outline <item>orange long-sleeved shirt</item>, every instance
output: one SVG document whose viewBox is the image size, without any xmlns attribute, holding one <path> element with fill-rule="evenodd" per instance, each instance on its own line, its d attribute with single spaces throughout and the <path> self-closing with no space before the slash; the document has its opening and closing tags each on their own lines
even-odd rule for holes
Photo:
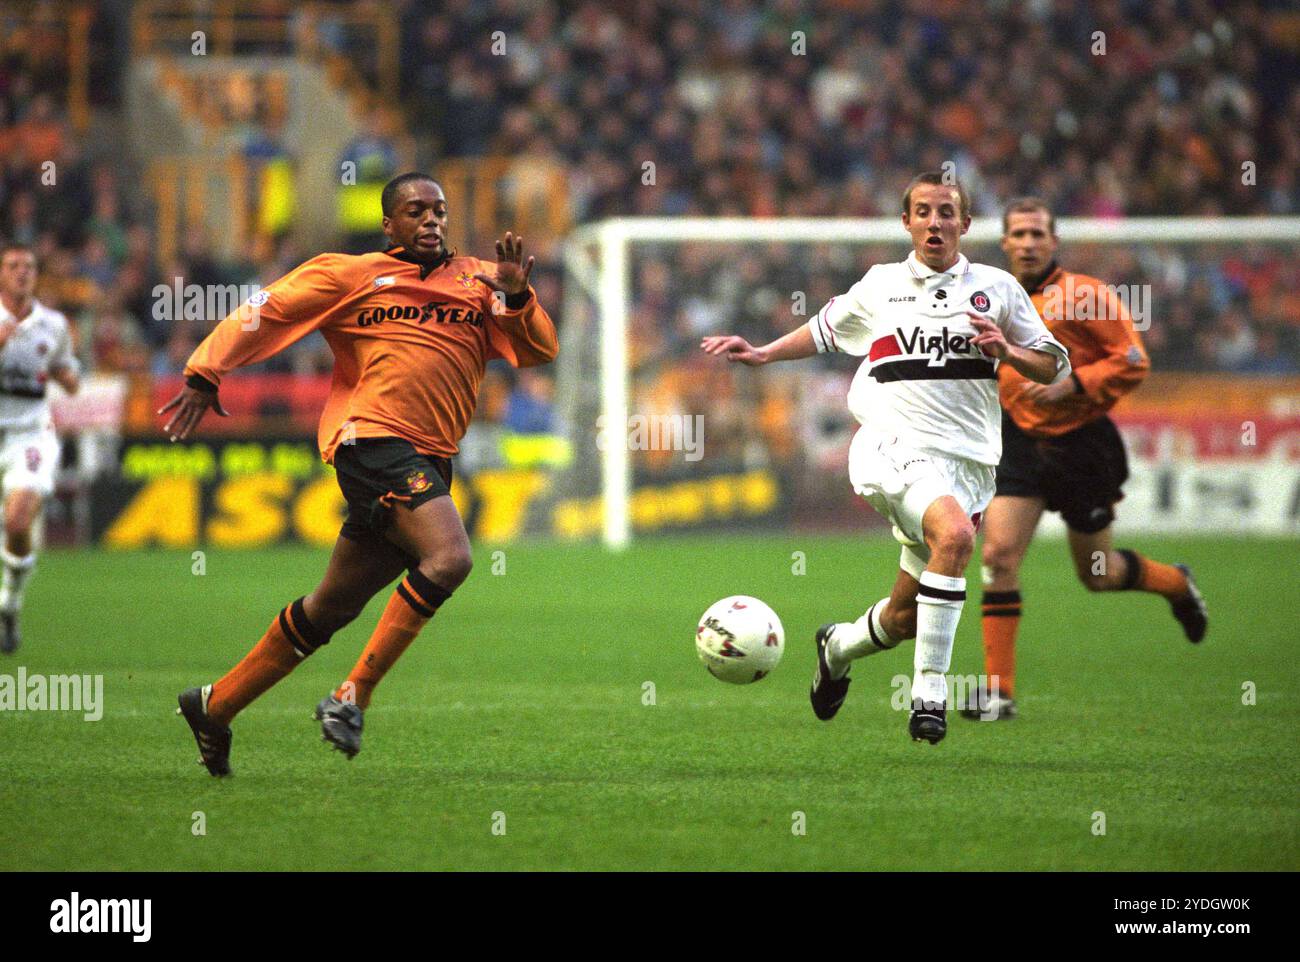
<svg viewBox="0 0 1300 962">
<path fill-rule="evenodd" d="M 335 357 L 332 387 L 317 432 L 322 457 L 329 463 L 345 432 L 355 437 L 396 436 L 411 442 L 420 453 L 449 457 L 455 454 L 472 417 L 487 360 L 501 357 L 517 368 L 551 362 L 559 351 L 555 326 L 530 287 L 525 303 L 510 310 L 474 274 L 494 274 L 494 265 L 472 257 L 451 257 L 427 274 L 398 247 L 388 251 L 356 255 L 326 253 L 309 260 L 253 296 L 248 305 L 223 319 L 191 355 L 184 374 L 200 376 L 216 386 L 230 370 L 266 359 L 315 330 L 321 330 Z"/>
<path fill-rule="evenodd" d="M 1083 390 L 1060 403 L 1047 405 L 1030 401 L 1022 392 L 1032 382 L 1006 363 L 998 366 L 1000 402 L 1017 425 L 1032 436 L 1047 437 L 1062 435 L 1102 416 L 1122 397 L 1137 387 L 1149 371 L 1149 360 L 1126 307 L 1101 280 L 1054 267 L 1030 294 L 1033 303 L 1052 335 L 1069 349 L 1072 368 Z"/>
</svg>

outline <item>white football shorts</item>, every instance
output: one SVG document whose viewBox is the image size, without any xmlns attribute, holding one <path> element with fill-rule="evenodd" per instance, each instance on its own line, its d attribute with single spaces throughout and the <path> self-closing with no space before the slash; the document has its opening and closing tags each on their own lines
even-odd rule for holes
<svg viewBox="0 0 1300 962">
<path fill-rule="evenodd" d="M 15 490 L 34 490 L 46 498 L 54 492 L 55 474 L 59 459 L 60 445 L 57 435 L 51 428 L 23 431 L 0 431 L 0 475 L 3 479 L 2 488 L 5 497 Z"/>
<path fill-rule="evenodd" d="M 929 560 L 930 552 L 924 541 L 921 523 L 925 512 L 934 501 L 943 496 L 953 496 L 978 529 L 980 518 L 994 495 L 996 483 L 996 468 L 969 459 L 951 458 L 907 448 L 894 436 L 876 434 L 860 427 L 851 444 L 849 455 L 850 481 L 855 491 L 869 502 L 876 511 L 892 524 L 894 537 L 903 545 L 899 566 L 918 580 Z"/>
</svg>

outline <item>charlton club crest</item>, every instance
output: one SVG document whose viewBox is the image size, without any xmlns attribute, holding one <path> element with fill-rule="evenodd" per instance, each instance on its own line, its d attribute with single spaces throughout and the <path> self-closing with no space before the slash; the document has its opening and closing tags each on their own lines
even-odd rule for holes
<svg viewBox="0 0 1300 962">
<path fill-rule="evenodd" d="M 971 298 L 971 306 L 978 312 L 987 312 L 991 305 L 990 300 L 986 293 L 979 291 L 973 294 Z"/>
<path fill-rule="evenodd" d="M 423 471 L 416 471 L 411 473 L 407 476 L 406 481 L 409 491 L 413 494 L 418 494 L 424 492 L 432 485 Z"/>
</svg>

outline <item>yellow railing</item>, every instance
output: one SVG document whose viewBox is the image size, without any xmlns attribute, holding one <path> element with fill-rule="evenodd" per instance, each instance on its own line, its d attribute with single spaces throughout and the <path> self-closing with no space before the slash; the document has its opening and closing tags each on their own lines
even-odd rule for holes
<svg viewBox="0 0 1300 962">
<path fill-rule="evenodd" d="M 313 28 L 326 18 L 344 28 L 360 50 L 369 52 L 377 89 L 384 98 L 395 103 L 399 93 L 399 27 L 394 12 L 381 5 L 358 10 L 355 4 L 344 2 L 282 3 L 270 4 L 247 0 L 215 0 L 201 5 L 188 0 L 136 0 L 131 23 L 133 57 L 138 58 L 159 54 L 192 53 L 200 43 L 205 55 L 229 56 L 246 53 L 279 53 L 326 64 L 332 74 L 351 84 L 359 74 L 352 60 L 356 50 L 344 54 L 325 49 Z"/>
<path fill-rule="evenodd" d="M 149 166 L 146 177 L 156 205 L 156 253 L 159 263 L 166 264 L 175 256 L 182 231 L 192 228 L 208 229 L 211 198 L 224 197 L 228 220 L 224 238 L 212 238 L 218 251 L 225 256 L 248 253 L 251 249 L 255 219 L 255 199 L 249 185 L 249 166 L 241 156 L 233 153 L 221 158 L 157 158 Z"/>
<path fill-rule="evenodd" d="M 270 67 L 254 70 L 230 70 L 217 77 L 187 71 L 166 63 L 159 72 L 159 85 L 174 97 L 186 117 L 199 119 L 205 146 L 220 144 L 230 125 L 259 121 L 267 126 L 284 122 L 288 115 L 290 76 L 286 70 Z"/>
<path fill-rule="evenodd" d="M 436 164 L 429 172 L 440 182 L 448 198 L 450 213 L 450 237 L 453 243 L 462 244 L 477 250 L 508 229 L 540 241 L 561 238 L 571 227 L 571 218 L 567 174 L 562 166 L 552 163 L 540 163 L 535 158 L 494 156 L 446 159 Z"/>
</svg>

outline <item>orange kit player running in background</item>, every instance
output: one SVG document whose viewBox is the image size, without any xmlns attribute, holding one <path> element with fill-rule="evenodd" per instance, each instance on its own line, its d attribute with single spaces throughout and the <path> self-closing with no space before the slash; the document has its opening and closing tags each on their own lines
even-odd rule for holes
<svg viewBox="0 0 1300 962">
<path fill-rule="evenodd" d="M 962 713 L 966 718 L 990 720 L 1014 718 L 1015 646 L 1021 614 L 1019 568 L 1044 510 L 1060 512 L 1068 528 L 1068 543 L 1079 579 L 1091 591 L 1140 590 L 1165 596 L 1190 642 L 1200 642 L 1208 628 L 1205 604 L 1187 567 L 1156 562 L 1132 550 L 1113 548 L 1112 524 L 1129 468 L 1122 440 L 1107 411 L 1145 378 L 1150 365 L 1127 308 L 1101 280 L 1061 269 L 1055 259 L 1058 244 L 1051 210 L 1038 198 L 1026 198 L 1011 203 L 1004 214 L 1002 248 L 1009 258 L 1011 271 L 1027 292 L 1050 332 L 1070 350 L 1073 376 L 1051 386 L 1032 383 L 1008 364 L 998 367 L 1000 401 L 1003 407 L 1003 451 L 998 467 L 996 493 L 983 517 L 983 636 L 989 691 L 983 707 L 968 706 Z"/>
<path fill-rule="evenodd" d="M 322 582 L 310 593 L 283 607 L 251 652 L 214 684 L 184 691 L 177 701 L 198 742 L 202 762 L 213 776 L 230 774 L 231 719 L 354 619 L 375 594 L 405 572 L 349 678 L 316 706 L 324 737 L 351 759 L 360 749 L 363 714 L 379 681 L 471 570 L 471 544 L 450 496 L 451 460 L 472 418 L 487 361 L 500 358 L 519 368 L 547 363 L 557 357 L 557 331 L 527 282 L 535 259 L 523 260 L 523 240 L 508 233 L 496 245 L 496 266 L 446 249 L 448 205 L 441 187 L 425 174 L 407 173 L 392 180 L 382 191 L 382 227 L 392 246 L 385 251 L 359 255 L 321 254 L 253 296 L 245 307 L 224 319 L 193 353 L 185 369 L 186 387 L 158 413 L 173 412 L 164 429 L 173 441 L 186 439 L 210 407 L 225 416 L 217 397 L 222 378 L 233 369 L 264 360 L 313 331 L 321 330 L 335 357 L 332 387 L 317 434 L 323 459 L 334 465 L 348 511 Z"/>
</svg>

